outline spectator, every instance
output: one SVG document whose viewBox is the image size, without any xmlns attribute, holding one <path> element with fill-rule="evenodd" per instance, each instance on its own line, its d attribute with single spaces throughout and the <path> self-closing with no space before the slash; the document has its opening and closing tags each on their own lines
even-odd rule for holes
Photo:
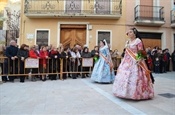
<svg viewBox="0 0 175 115">
<path fill-rule="evenodd" d="M 82 52 L 82 56 L 81 54 L 82 58 L 91 58 L 92 57 L 90 51 L 89 53 L 89 49 L 86 47 L 85 46 Z M 85 72 L 89 71 L 89 67 L 83 67 L 82 70 L 83 68 L 83 72 Z M 83 73 L 82 76 L 82 78 L 89 77 L 87 73 Z"/>
<path fill-rule="evenodd" d="M 71 53 L 70 55 L 69 48 L 65 47 L 67 48 L 64 48 L 64 50 L 61 54 L 61 56 L 63 59 L 63 72 L 70 72 L 70 66 L 69 68 Z M 66 73 L 63 73 L 63 79 L 66 79 L 67 77 Z M 68 73 L 69 78 L 70 77 L 70 73 Z"/>
<path fill-rule="evenodd" d="M 99 57 L 99 47 L 97 46 L 95 46 L 93 50 L 91 52 L 91 56 L 92 56 L 94 61 L 92 62 L 94 62 L 93 65 L 95 64 L 95 61 L 96 63 Z"/>
<path fill-rule="evenodd" d="M 167 48 L 166 47 L 165 52 L 167 58 L 167 62 L 166 71 L 170 71 L 170 64 L 171 56 L 169 52 L 169 49 Z"/>
<path fill-rule="evenodd" d="M 156 55 L 157 58 L 158 56 L 160 63 L 160 67 L 159 65 L 160 69 L 160 73 L 163 73 L 163 65 L 164 67 L 163 62 L 163 56 L 162 49 L 157 49 L 159 50 L 155 50 L 158 52 L 154 55 Z"/>
<path fill-rule="evenodd" d="M 39 56 L 36 49 L 36 48 L 35 44 L 34 46 L 32 46 L 29 52 L 29 57 L 32 58 L 39 59 Z M 32 68 L 30 71 L 30 73 L 38 74 L 38 68 Z M 36 75 L 35 75 L 31 77 L 32 82 L 33 81 L 36 81 Z"/>
<path fill-rule="evenodd" d="M 77 44 L 75 46 L 78 50 L 79 54 L 81 55 L 83 50 L 81 45 Z M 82 60 L 81 58 L 77 58 L 79 63 L 78 70 L 78 72 L 81 72 L 81 68 L 82 62 L 81 64 Z M 76 74 L 80 76 L 80 73 Z"/>
<path fill-rule="evenodd" d="M 154 47 L 151 52 L 151 55 L 154 56 L 155 52 L 159 52 L 158 51 L 157 47 Z"/>
<path fill-rule="evenodd" d="M 4 74 L 4 61 L 5 63 L 4 59 L 5 55 L 4 56 L 5 52 L 4 54 L 5 50 L 5 46 L 1 44 L 0 45 L 0 74 Z M 6 76 L 2 76 L 2 81 L 5 82 L 7 81 L 7 77 Z"/>
<path fill-rule="evenodd" d="M 46 75 L 42 73 L 46 73 L 46 70 L 47 66 L 46 67 L 48 56 L 48 52 L 45 46 L 42 46 L 40 52 L 40 58 L 39 62 L 40 66 L 40 71 L 42 74 L 42 81 L 46 81 Z"/>
<path fill-rule="evenodd" d="M 77 72 L 80 65 L 80 60 L 78 59 L 82 57 L 81 56 L 77 48 L 78 47 L 74 47 L 72 51 L 71 52 L 71 57 L 72 59 L 71 60 L 72 64 L 70 64 L 74 67 L 72 67 L 72 71 L 76 73 L 74 73 L 72 74 L 72 78 L 75 79 L 76 79 L 78 74 L 75 72 Z"/>
<path fill-rule="evenodd" d="M 150 46 L 146 48 L 147 55 L 148 53 L 151 57 L 151 47 Z"/>
<path fill-rule="evenodd" d="M 172 63 L 173 71 L 175 71 L 175 50 L 174 50 L 171 56 L 172 58 Z"/>
<path fill-rule="evenodd" d="M 61 55 L 61 52 L 65 51 L 64 50 L 63 44 L 60 44 L 58 50 Z"/>
<path fill-rule="evenodd" d="M 99 50 L 98 46 L 95 46 L 93 50 L 91 52 L 91 56 L 93 57 L 97 55 L 98 55 L 99 51 Z"/>
<path fill-rule="evenodd" d="M 10 46 L 6 48 L 6 56 L 8 57 L 9 61 L 6 63 L 11 63 L 9 64 L 11 69 L 8 70 L 12 70 L 10 72 L 10 74 L 17 74 L 18 72 L 18 61 L 17 56 L 18 48 L 16 47 L 17 45 L 15 40 L 11 40 L 10 42 Z M 14 82 L 14 76 L 9 76 L 9 80 L 10 82 Z"/>
<path fill-rule="evenodd" d="M 50 52 L 49 53 L 49 57 L 51 58 L 49 62 L 50 68 L 50 73 L 56 73 L 58 69 L 57 69 L 59 65 L 57 65 L 58 57 L 58 53 L 59 53 L 56 47 L 53 46 Z M 49 75 L 51 80 L 56 80 L 56 78 L 57 74 L 53 74 Z"/>
<path fill-rule="evenodd" d="M 162 68 L 163 66 L 162 71 L 164 73 L 166 73 L 167 69 L 168 59 L 166 52 L 166 50 L 163 50 L 163 63 L 161 64 L 163 64 Z"/>
<path fill-rule="evenodd" d="M 27 45 L 26 44 L 22 44 L 19 50 L 18 49 L 17 57 L 19 58 L 20 66 L 20 74 L 24 74 L 24 64 L 25 60 L 28 56 Z M 25 79 L 25 77 L 26 76 L 22 75 L 20 77 L 20 82 L 22 82 L 23 83 Z"/>
<path fill-rule="evenodd" d="M 40 52 L 40 47 L 42 46 L 35 45 L 33 46 L 35 50 L 35 52 L 37 55 L 38 57 Z"/>
<path fill-rule="evenodd" d="M 156 57 L 154 63 L 155 69 L 155 73 L 160 73 L 160 61 L 158 57 Z"/>
</svg>

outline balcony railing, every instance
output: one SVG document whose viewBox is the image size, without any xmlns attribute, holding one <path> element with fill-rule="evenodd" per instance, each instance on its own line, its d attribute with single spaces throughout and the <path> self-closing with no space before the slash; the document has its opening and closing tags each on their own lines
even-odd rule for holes
<svg viewBox="0 0 175 115">
<path fill-rule="evenodd" d="M 175 27 L 175 10 L 171 10 L 170 12 L 171 22 L 171 26 L 174 27 Z"/>
<path fill-rule="evenodd" d="M 154 24 L 161 25 L 165 23 L 164 18 L 164 7 L 160 6 L 149 6 L 141 5 L 137 5 L 134 10 L 135 10 L 135 21 L 136 23 L 145 24 L 149 24 L 147 25 L 152 24 L 150 25 Z"/>
<path fill-rule="evenodd" d="M 96 17 L 94 18 L 100 17 L 118 18 L 121 16 L 122 12 L 122 0 L 25 0 L 25 4 L 24 11 L 25 15 L 29 17 L 59 17 L 57 18 L 66 17 Z"/>
</svg>

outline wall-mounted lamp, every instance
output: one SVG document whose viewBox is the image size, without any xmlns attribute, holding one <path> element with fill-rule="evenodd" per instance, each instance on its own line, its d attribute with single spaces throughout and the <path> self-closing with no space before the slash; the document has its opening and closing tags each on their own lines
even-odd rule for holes
<svg viewBox="0 0 175 115">
<path fill-rule="evenodd" d="M 88 25 L 88 30 L 92 30 L 92 25 Z"/>
</svg>

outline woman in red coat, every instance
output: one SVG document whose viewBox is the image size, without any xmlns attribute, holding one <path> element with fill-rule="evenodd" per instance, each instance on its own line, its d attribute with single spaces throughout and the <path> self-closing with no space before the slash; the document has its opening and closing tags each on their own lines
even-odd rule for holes
<svg viewBox="0 0 175 115">
<path fill-rule="evenodd" d="M 48 56 L 48 52 L 45 46 L 42 46 L 40 52 L 39 57 L 40 55 L 40 62 L 39 60 L 40 67 L 40 71 L 41 73 L 45 73 L 46 71 L 46 67 Z M 46 79 L 46 75 L 44 74 L 42 74 L 42 81 L 45 81 Z"/>
<path fill-rule="evenodd" d="M 32 46 L 29 52 L 29 57 L 32 58 L 39 59 L 39 54 L 36 50 L 36 46 L 34 46 L 36 45 Z M 36 74 L 38 74 L 38 68 L 34 68 L 30 69 L 29 73 Z M 35 76 L 31 76 L 31 81 L 36 81 L 36 79 L 37 75 L 33 75 Z"/>
</svg>

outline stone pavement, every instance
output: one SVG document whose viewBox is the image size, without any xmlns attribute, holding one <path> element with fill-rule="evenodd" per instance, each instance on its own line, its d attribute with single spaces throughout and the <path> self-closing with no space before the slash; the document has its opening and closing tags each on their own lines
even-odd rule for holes
<svg viewBox="0 0 175 115">
<path fill-rule="evenodd" d="M 155 92 L 155 96 L 152 100 L 138 101 L 128 100 L 117 98 L 112 95 L 112 84 L 100 84 L 92 82 L 89 78 L 81 79 L 82 78 L 74 79 L 68 79 L 63 81 L 61 80 L 52 81 L 48 80 L 45 82 L 39 81 L 33 82 L 26 80 L 26 83 L 21 83 L 17 80 L 13 83 L 6 83 L 0 84 L 0 115 L 31 115 L 29 114 L 36 115 L 49 115 L 53 114 L 58 115 L 175 115 L 175 72 L 169 72 L 162 74 L 154 74 L 155 79 L 156 81 L 154 86 Z"/>
</svg>

